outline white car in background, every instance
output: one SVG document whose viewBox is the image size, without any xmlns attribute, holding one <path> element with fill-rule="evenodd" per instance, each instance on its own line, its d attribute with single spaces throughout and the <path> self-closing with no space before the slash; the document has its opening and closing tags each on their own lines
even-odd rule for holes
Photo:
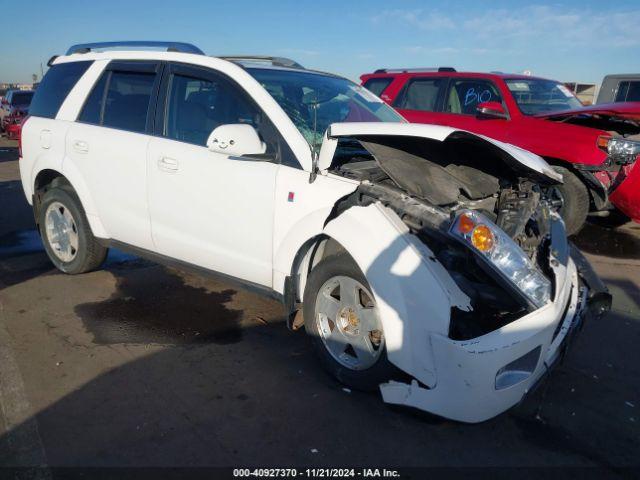
<svg viewBox="0 0 640 480">
<path fill-rule="evenodd" d="M 301 317 L 325 367 L 342 383 L 360 389 L 380 389 L 385 402 L 406 405 L 465 422 L 483 422 L 518 403 L 561 354 L 587 312 L 603 313 L 610 305 L 610 295 L 579 252 L 568 243 L 562 220 L 549 209 L 539 187 L 562 180 L 541 158 L 518 148 L 462 131 L 439 126 L 409 124 L 373 94 L 344 78 L 305 69 L 291 60 L 268 57 L 209 57 L 190 44 L 154 42 L 114 42 L 72 46 L 64 57 L 54 57 L 31 105 L 30 116 L 23 127 L 20 166 L 24 192 L 33 207 L 46 252 L 61 271 L 76 275 L 99 267 L 111 245 L 162 261 L 176 262 L 232 277 L 282 299 L 292 327 Z M 139 47 L 161 47 L 168 51 L 141 51 Z"/>
</svg>

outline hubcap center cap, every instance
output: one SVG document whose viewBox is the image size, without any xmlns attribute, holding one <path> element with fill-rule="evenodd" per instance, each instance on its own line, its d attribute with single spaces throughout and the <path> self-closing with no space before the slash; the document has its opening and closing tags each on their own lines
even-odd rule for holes
<svg viewBox="0 0 640 480">
<path fill-rule="evenodd" d="M 337 320 L 340 328 L 343 332 L 353 335 L 357 335 L 359 332 L 360 320 L 357 314 L 353 308 L 349 307 L 343 307 L 339 312 Z"/>
</svg>

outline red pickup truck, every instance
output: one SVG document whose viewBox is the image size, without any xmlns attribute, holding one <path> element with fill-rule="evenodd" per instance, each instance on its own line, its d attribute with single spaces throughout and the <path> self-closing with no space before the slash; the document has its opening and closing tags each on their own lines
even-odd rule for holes
<svg viewBox="0 0 640 480">
<path fill-rule="evenodd" d="M 640 223 L 640 167 L 635 167 L 640 151 L 640 102 L 599 105 L 586 107 L 561 83 L 546 79 L 513 74 L 456 72 L 452 67 L 432 69 L 385 69 L 361 76 L 362 84 L 395 108 L 410 122 L 446 125 L 485 135 L 531 151 L 545 158 L 564 178 L 564 184 L 554 188 L 550 195 L 556 201 L 569 233 L 578 233 L 589 214 L 599 216 L 612 227 L 632 219 Z"/>
</svg>

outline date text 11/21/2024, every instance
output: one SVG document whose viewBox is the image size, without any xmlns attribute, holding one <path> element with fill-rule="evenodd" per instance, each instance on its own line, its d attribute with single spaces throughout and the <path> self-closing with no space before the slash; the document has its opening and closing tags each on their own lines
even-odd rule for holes
<svg viewBox="0 0 640 480">
<path fill-rule="evenodd" d="M 244 469 L 241 468 L 233 470 L 233 477 L 238 478 L 308 478 L 400 478 L 401 476 L 397 470 L 381 468 L 363 468 L 359 469 L 349 468 L 309 468 L 305 469 L 285 468 L 270 468 Z"/>
</svg>

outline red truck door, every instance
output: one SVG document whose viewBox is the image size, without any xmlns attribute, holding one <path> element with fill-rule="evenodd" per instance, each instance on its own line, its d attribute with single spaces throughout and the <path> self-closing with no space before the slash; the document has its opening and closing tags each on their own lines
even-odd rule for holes
<svg viewBox="0 0 640 480">
<path fill-rule="evenodd" d="M 478 115 L 477 110 L 478 104 L 491 101 L 502 103 L 505 112 L 508 112 L 497 87 L 491 80 L 475 78 L 455 78 L 450 79 L 444 95 L 442 112 L 437 114 L 439 118 L 437 123 L 485 135 L 501 141 L 507 141 L 510 123 L 507 119 Z"/>
</svg>

